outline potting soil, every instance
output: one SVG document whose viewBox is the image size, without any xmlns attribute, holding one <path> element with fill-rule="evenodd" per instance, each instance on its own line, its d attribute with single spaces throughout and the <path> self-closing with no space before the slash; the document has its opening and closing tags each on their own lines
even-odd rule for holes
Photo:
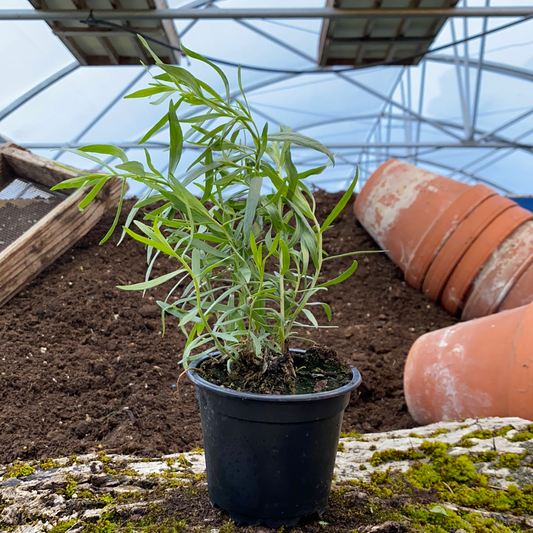
<svg viewBox="0 0 533 533">
<path fill-rule="evenodd" d="M 181 331 L 169 320 L 163 337 L 157 300 L 166 297 L 166 287 L 151 291 L 143 299 L 140 292 L 119 291 L 115 286 L 144 281 L 147 256 L 143 246 L 128 237 L 116 248 L 121 232 L 117 231 L 110 241 L 102 246 L 97 245 L 111 225 L 115 213 L 110 212 L 97 226 L 0 310 L 0 463 L 101 451 L 152 456 L 189 450 L 202 445 L 199 413 L 193 386 L 186 378 L 179 379 L 182 369 L 178 363 L 185 342 Z M 364 381 L 345 412 L 343 431 L 364 433 L 414 427 L 415 423 L 408 414 L 402 389 L 403 367 L 410 345 L 423 333 L 453 324 L 456 320 L 405 283 L 401 271 L 382 253 L 361 255 L 358 271 L 347 281 L 332 288 L 320 298 L 331 306 L 333 317 L 330 328 L 318 331 L 306 330 L 302 333 L 321 343 L 335 348 L 343 361 L 358 367 Z M 356 225 L 351 201 L 333 227 L 325 236 L 325 248 L 329 254 L 378 249 L 364 229 Z M 325 219 L 342 195 L 318 191 L 316 197 L 320 218 Z M 325 263 L 324 278 L 332 279 L 350 266 L 352 257 Z M 153 275 L 166 273 L 175 267 L 169 259 L 161 258 L 154 269 Z M 131 206 L 130 200 L 122 217 L 122 224 Z"/>
</svg>

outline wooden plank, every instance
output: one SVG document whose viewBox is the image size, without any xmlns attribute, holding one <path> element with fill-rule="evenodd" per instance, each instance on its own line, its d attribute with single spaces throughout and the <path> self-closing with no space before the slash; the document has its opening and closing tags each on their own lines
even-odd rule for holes
<svg viewBox="0 0 533 533">
<path fill-rule="evenodd" d="M 6 143 L 6 144 L 0 147 L 0 189 L 12 181 L 14 177 L 13 172 L 3 155 L 3 152 L 10 143 Z"/>
<path fill-rule="evenodd" d="M 66 170 L 58 166 L 52 161 L 36 155 L 25 149 L 13 143 L 6 143 L 0 150 L 0 159 L 10 167 L 10 171 L 15 174 L 24 179 L 28 179 L 50 188 L 63 181 L 70 178 L 75 177 L 80 174 L 75 172 Z"/>
<path fill-rule="evenodd" d="M 92 203 L 80 212 L 78 206 L 82 196 L 75 193 L 70 196 L 34 225 L 0 254 L 0 306 L 4 304 L 27 284 L 89 231 L 98 221 L 108 209 L 116 205 L 121 194 L 122 180 L 112 178 L 100 192 Z"/>
</svg>

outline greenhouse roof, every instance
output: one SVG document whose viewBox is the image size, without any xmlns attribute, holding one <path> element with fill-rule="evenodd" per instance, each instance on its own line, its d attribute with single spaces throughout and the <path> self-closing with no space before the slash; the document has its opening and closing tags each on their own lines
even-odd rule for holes
<svg viewBox="0 0 533 533">
<path fill-rule="evenodd" d="M 407 66 L 394 54 L 358 63 L 355 55 L 351 65 L 318 67 L 323 21 L 357 19 L 348 12 L 340 12 L 319 0 L 257 0 L 251 9 L 245 0 L 168 0 L 168 16 L 172 15 L 175 31 L 184 46 L 217 60 L 236 88 L 237 64 L 241 64 L 249 104 L 259 120 L 267 120 L 274 131 L 282 125 L 320 140 L 337 154 L 337 164 L 312 181 L 316 186 L 332 191 L 344 188 L 359 166 L 361 185 L 380 163 L 391 157 L 403 158 L 427 169 L 471 183 L 480 181 L 508 194 L 533 194 L 533 182 L 530 177 L 533 160 L 533 26 L 533 1 L 520 0 L 460 0 L 454 17 L 447 8 L 439 16 L 446 20 L 428 52 L 422 51 L 418 65 Z M 4 0 L 0 9 L 0 42 L 4 51 L 1 57 L 0 139 L 13 141 L 39 154 L 80 168 L 87 163 L 64 149 L 95 143 L 113 143 L 127 149 L 133 159 L 145 157 L 137 142 L 165 111 L 142 100 L 124 100 L 122 96 L 146 86 L 156 67 L 128 66 L 82 66 L 34 8 L 27 0 Z M 122 22 L 102 15 L 108 0 L 71 1 L 81 9 L 78 24 L 101 32 Z M 148 142 L 155 164 L 163 170 L 167 160 L 168 131 L 162 131 Z M 381 8 L 404 8 L 404 17 L 413 18 L 413 5 L 422 11 L 439 7 L 444 2 L 381 1 Z M 216 86 L 219 82 L 206 65 L 182 56 L 180 64 Z M 295 162 L 306 168 L 322 160 L 304 149 L 295 149 Z M 187 149 L 182 157 L 185 163 L 196 159 L 195 149 Z M 365 14 L 372 17 L 373 1 L 358 3 L 368 5 Z M 145 0 L 129 3 L 135 11 Z M 82 8 L 101 9 L 91 14 Z M 139 15 L 138 24 L 148 22 Z"/>
</svg>

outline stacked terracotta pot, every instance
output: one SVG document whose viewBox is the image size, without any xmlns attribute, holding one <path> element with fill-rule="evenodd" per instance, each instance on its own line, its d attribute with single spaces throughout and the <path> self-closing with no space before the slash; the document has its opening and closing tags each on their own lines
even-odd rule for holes
<svg viewBox="0 0 533 533">
<path fill-rule="evenodd" d="M 449 312 L 466 320 L 533 302 L 533 214 L 484 185 L 469 185 L 437 175 L 393 158 L 380 166 L 365 184 L 355 203 L 355 214 L 364 227 L 404 272 L 406 281 L 435 301 L 440 301 Z"/>
</svg>

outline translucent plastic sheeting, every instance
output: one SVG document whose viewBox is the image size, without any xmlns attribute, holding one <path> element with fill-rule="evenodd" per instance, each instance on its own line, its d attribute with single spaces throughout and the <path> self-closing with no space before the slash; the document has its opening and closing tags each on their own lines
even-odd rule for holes
<svg viewBox="0 0 533 533">
<path fill-rule="evenodd" d="M 281 71 L 265 72 L 243 68 L 243 82 L 258 122 L 267 121 L 274 131 L 281 125 L 323 141 L 337 156 L 337 166 L 309 179 L 310 184 L 332 191 L 345 188 L 359 166 L 361 184 L 380 163 L 394 156 L 469 183 L 483 182 L 502 192 L 533 194 L 532 162 L 533 128 L 533 20 L 431 53 L 417 67 L 379 66 L 359 70 L 300 75 L 282 72 L 315 70 L 321 20 L 270 19 L 266 20 L 175 20 L 175 25 L 185 45 L 203 54 L 227 61 Z M 44 22 L 0 22 L 2 90 L 0 94 L 0 136 L 31 148 L 36 153 L 79 167 L 92 168 L 90 163 L 62 150 L 70 146 L 106 142 L 132 147 L 166 111 L 165 106 L 151 106 L 144 100 L 123 100 L 123 95 L 146 86 L 151 76 L 140 67 L 80 67 L 54 81 L 54 75 L 76 62 Z M 508 24 L 514 19 L 455 19 L 446 22 L 432 49 Z M 253 8 L 323 8 L 324 0 L 255 0 Z M 166 170 L 168 131 L 163 131 L 151 140 L 160 144 L 150 150 L 156 167 Z M 218 89 L 223 88 L 215 73 L 197 61 L 184 59 L 181 64 Z M 304 169 L 324 163 L 323 157 L 295 147 L 294 159 Z M 230 8 L 251 7 L 245 0 L 219 0 L 209 3 L 213 7 Z M 490 0 L 488 6 L 533 6 L 533 0 Z M 0 4 L 0 9 L 31 9 L 26 0 L 9 0 Z M 463 0 L 457 7 L 486 7 L 486 0 Z M 196 150 L 184 151 L 182 170 L 198 155 Z M 236 67 L 224 66 L 232 86 L 236 89 Z M 169 8 L 189 6 L 190 0 L 168 0 Z M 142 150 L 127 148 L 131 158 L 145 159 Z M 133 183 L 129 194 L 137 195 L 143 191 Z M 2 109 L 10 111 L 3 119 Z M 42 83 L 44 88 L 31 94 Z"/>
</svg>

